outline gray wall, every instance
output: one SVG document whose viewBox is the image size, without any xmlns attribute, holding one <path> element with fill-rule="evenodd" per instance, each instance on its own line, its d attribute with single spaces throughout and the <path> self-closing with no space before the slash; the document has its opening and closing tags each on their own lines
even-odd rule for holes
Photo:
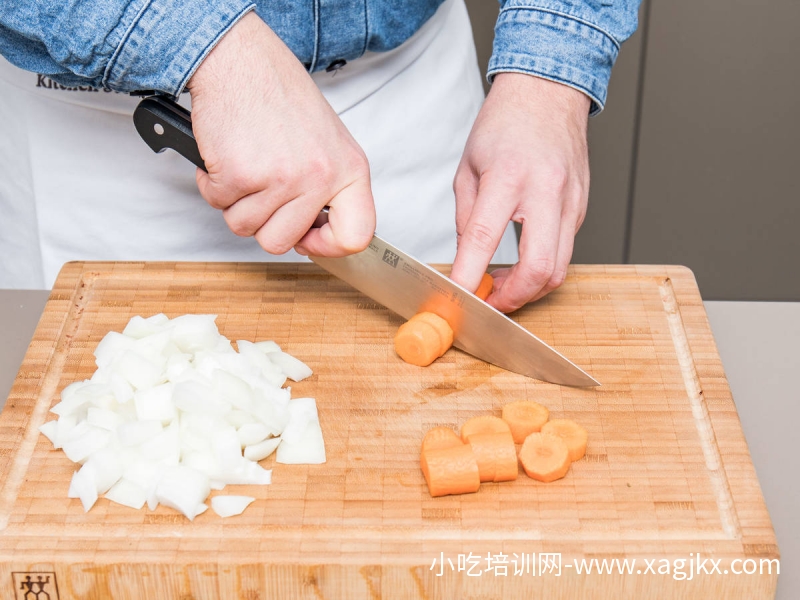
<svg viewBox="0 0 800 600">
<path fill-rule="evenodd" d="M 605 112 L 590 121 L 589 139 L 592 174 L 589 213 L 576 239 L 573 263 L 663 263 L 687 265 L 694 271 L 705 299 L 752 300 L 800 300 L 800 188 L 798 184 L 800 124 L 800 3 L 796 0 L 649 0 L 640 9 L 640 29 L 623 47 L 612 77 Z M 498 4 L 491 0 L 468 0 L 481 67 L 486 69 Z"/>
</svg>

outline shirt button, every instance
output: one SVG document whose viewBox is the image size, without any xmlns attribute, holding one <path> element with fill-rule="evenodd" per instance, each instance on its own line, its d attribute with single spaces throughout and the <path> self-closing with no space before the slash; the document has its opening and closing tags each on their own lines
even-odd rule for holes
<svg viewBox="0 0 800 600">
<path fill-rule="evenodd" d="M 331 72 L 336 71 L 346 65 L 347 61 L 343 59 L 334 60 L 326 69 L 326 72 Z"/>
</svg>

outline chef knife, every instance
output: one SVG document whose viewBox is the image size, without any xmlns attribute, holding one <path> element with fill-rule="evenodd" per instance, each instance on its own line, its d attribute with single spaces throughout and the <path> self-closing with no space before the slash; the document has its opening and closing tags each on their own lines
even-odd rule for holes
<svg viewBox="0 0 800 600">
<path fill-rule="evenodd" d="M 434 312 L 447 320 L 454 332 L 454 345 L 464 351 L 496 366 L 533 378 L 569 386 L 596 386 L 598 382 L 561 354 L 515 322 L 433 268 L 417 260 L 376 235 L 365 250 L 348 256 L 337 258 L 309 256 L 312 261 L 377 302 L 407 319 L 422 311 Z M 133 114 L 134 124 L 141 137 L 157 153 L 170 147 L 205 171 L 205 166 L 193 135 L 190 112 L 165 96 L 155 95 L 142 99 Z M 323 209 L 313 226 L 318 227 L 327 222 L 327 213 Z"/>
</svg>

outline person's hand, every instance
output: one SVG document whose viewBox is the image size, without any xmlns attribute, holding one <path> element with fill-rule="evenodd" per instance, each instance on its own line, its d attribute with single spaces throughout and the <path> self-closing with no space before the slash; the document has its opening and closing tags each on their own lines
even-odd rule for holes
<svg viewBox="0 0 800 600">
<path fill-rule="evenodd" d="M 586 133 L 590 101 L 586 95 L 570 87 L 526 74 L 501 72 L 495 78 L 489 94 L 474 124 L 454 180 L 458 247 L 451 273 L 452 279 L 468 289 L 476 289 L 510 220 L 521 223 L 520 260 L 515 266 L 493 271 L 494 291 L 486 300 L 498 310 L 509 312 L 545 295 L 563 283 L 572 253 L 575 235 L 586 213 L 589 184 L 589 171 Z"/>
<path fill-rule="evenodd" d="M 197 169 L 197 185 L 202 196 L 212 206 L 221 210 L 230 229 L 239 236 L 252 236 L 269 253 L 282 254 L 294 247 L 303 254 L 341 256 L 365 249 L 375 229 L 375 213 L 366 156 L 296 58 L 254 11 L 235 24 L 199 66 L 187 85 L 191 94 L 193 130 L 208 172 Z M 323 206 L 330 206 L 328 225 L 309 230 Z"/>
</svg>

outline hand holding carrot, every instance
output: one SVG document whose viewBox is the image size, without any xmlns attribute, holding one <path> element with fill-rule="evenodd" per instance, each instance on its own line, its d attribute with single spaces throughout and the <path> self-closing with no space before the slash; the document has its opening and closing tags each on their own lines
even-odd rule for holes
<svg viewBox="0 0 800 600">
<path fill-rule="evenodd" d="M 588 198 L 589 175 L 586 133 L 590 100 L 583 93 L 564 85 L 522 73 L 501 73 L 496 76 L 491 90 L 474 124 L 454 181 L 458 248 L 450 277 L 468 289 L 476 289 L 510 220 L 521 223 L 520 260 L 512 268 L 493 271 L 495 290 L 486 300 L 500 311 L 510 312 L 549 293 L 563 282 L 572 253 L 575 235 L 585 216 Z"/>
</svg>

